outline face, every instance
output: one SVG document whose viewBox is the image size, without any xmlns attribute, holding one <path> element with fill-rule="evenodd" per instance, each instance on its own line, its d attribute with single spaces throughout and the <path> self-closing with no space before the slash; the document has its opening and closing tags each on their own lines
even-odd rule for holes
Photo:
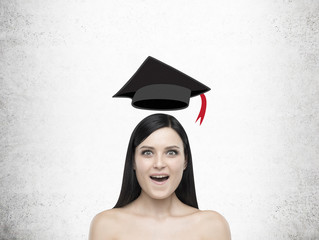
<svg viewBox="0 0 319 240">
<path fill-rule="evenodd" d="M 179 135 L 171 128 L 166 127 L 155 131 L 149 136 L 139 145 L 135 148 L 135 159 L 134 168 L 136 172 L 136 176 L 142 191 L 152 198 L 157 199 L 163 199 L 168 197 L 175 192 L 182 178 L 183 171 L 186 167 L 186 160 L 185 160 L 183 143 Z"/>
</svg>

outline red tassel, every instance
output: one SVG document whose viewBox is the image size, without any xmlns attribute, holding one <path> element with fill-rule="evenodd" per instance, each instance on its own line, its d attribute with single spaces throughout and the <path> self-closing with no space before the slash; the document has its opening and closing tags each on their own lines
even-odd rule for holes
<svg viewBox="0 0 319 240">
<path fill-rule="evenodd" d="M 207 103 L 206 98 L 204 94 L 199 95 L 201 96 L 201 99 L 202 103 L 200 111 L 198 116 L 195 122 L 196 123 L 199 118 L 201 118 L 200 122 L 200 126 L 202 123 L 205 115 L 206 109 L 206 107 Z"/>
</svg>

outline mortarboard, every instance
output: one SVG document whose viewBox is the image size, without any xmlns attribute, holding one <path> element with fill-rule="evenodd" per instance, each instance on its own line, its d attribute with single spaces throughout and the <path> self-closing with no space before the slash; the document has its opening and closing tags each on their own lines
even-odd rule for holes
<svg viewBox="0 0 319 240">
<path fill-rule="evenodd" d="M 201 118 L 200 124 L 202 123 L 206 109 L 206 99 L 204 93 L 210 90 L 210 88 L 176 69 L 150 56 L 142 63 L 142 64 L 135 73 L 129 80 L 113 97 L 127 97 L 132 99 L 132 106 L 139 109 L 156 110 L 177 110 L 187 108 L 189 104 L 190 97 L 201 95 L 202 105 L 201 110 L 196 121 Z"/>
</svg>

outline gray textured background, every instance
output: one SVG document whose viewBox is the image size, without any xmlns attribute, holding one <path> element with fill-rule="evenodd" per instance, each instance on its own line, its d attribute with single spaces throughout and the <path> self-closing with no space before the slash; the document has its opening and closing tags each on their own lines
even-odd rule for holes
<svg viewBox="0 0 319 240">
<path fill-rule="evenodd" d="M 113 207 L 119 194 L 126 148 L 133 127 L 144 117 L 152 112 L 133 109 L 127 99 L 112 99 L 111 96 L 117 92 L 149 54 L 181 70 L 211 87 L 212 91 L 206 94 L 208 101 L 207 114 L 201 127 L 194 123 L 200 107 L 200 99 L 193 98 L 188 109 L 171 113 L 181 121 L 189 135 L 193 154 L 198 201 L 201 209 L 213 209 L 223 214 L 230 224 L 233 238 L 239 240 L 256 239 L 260 240 L 319 239 L 319 1 L 314 1 L 199 1 L 91 1 L 81 0 L 61 1 L 19 1 L 1 0 L 0 5 L 0 223 L 0 240 L 27 239 L 86 239 L 91 219 L 97 212 Z"/>
</svg>

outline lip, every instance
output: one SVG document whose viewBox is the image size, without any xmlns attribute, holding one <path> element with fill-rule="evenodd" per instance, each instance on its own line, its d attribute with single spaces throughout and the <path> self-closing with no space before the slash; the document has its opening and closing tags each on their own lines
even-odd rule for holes
<svg viewBox="0 0 319 240">
<path fill-rule="evenodd" d="M 154 180 L 150 178 L 150 179 L 153 183 L 157 185 L 161 185 L 165 184 L 168 180 L 168 179 L 164 181 L 160 182 Z"/>
<path fill-rule="evenodd" d="M 165 176 L 169 176 L 169 174 L 165 173 L 155 173 L 150 175 L 151 176 L 159 176 L 164 175 Z"/>
<path fill-rule="evenodd" d="M 165 173 L 155 173 L 150 175 L 150 179 L 154 184 L 159 185 L 163 185 L 170 179 L 168 178 L 167 180 L 160 182 L 156 181 L 151 178 L 151 176 L 163 176 L 161 175 L 166 176 L 170 177 L 169 176 L 169 175 Z"/>
</svg>

